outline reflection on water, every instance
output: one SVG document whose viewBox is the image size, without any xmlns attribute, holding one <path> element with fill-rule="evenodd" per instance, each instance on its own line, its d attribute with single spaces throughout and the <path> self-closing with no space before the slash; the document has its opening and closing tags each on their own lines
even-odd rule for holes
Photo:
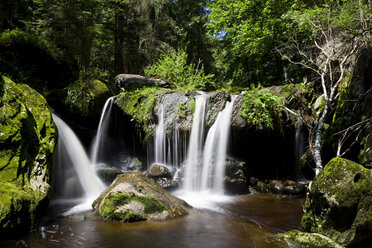
<svg viewBox="0 0 372 248">
<path fill-rule="evenodd" d="M 273 195 L 245 195 L 234 197 L 234 201 L 218 205 L 225 211 L 219 212 L 197 209 L 192 210 L 188 216 L 165 222 L 144 222 L 132 223 L 110 222 L 101 221 L 92 213 L 84 213 L 86 220 L 81 216 L 73 216 L 62 218 L 54 218 L 48 221 L 49 223 L 37 231 L 31 233 L 20 240 L 0 241 L 0 247 L 30 247 L 34 248 L 59 247 L 148 247 L 175 247 L 179 248 L 188 247 L 287 247 L 272 238 L 278 232 L 293 229 L 298 229 L 302 212 L 303 199 L 298 199 Z"/>
</svg>

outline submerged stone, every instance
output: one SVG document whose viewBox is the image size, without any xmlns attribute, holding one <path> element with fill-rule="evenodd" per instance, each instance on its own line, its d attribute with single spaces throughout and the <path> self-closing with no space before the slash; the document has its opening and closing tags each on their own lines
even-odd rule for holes
<svg viewBox="0 0 372 248">
<path fill-rule="evenodd" d="M 138 172 L 128 172 L 118 176 L 113 184 L 105 191 L 101 195 L 93 204 L 93 207 L 102 218 L 106 220 L 115 220 L 127 222 L 142 221 L 140 220 L 161 221 L 175 218 L 187 214 L 187 209 L 191 208 L 186 202 L 171 195 L 155 182 Z"/>
<path fill-rule="evenodd" d="M 305 202 L 305 207 L 306 211 L 302 218 L 302 226 L 305 231 L 320 233 L 330 238 L 343 246 L 357 246 L 366 242 L 371 241 L 372 235 L 372 176 L 371 171 L 356 163 L 342 158 L 334 158 L 328 163 L 320 174 L 314 180 L 307 198 Z"/>
<path fill-rule="evenodd" d="M 20 84 L 16 84 L 6 77 L 0 77 L 0 111 L 1 115 L 0 122 L 0 234 L 5 235 L 12 232 L 19 231 L 26 231 L 31 228 L 35 227 L 40 217 L 48 202 L 50 169 L 55 142 L 55 129 L 47 103 L 43 97 L 27 85 Z"/>
<path fill-rule="evenodd" d="M 317 233 L 308 233 L 302 232 L 295 230 L 293 230 L 288 232 L 279 234 L 277 235 L 277 239 L 283 241 L 292 246 L 293 245 L 301 245 L 301 247 L 312 248 L 344 248 L 329 238 L 321 234 Z"/>
</svg>

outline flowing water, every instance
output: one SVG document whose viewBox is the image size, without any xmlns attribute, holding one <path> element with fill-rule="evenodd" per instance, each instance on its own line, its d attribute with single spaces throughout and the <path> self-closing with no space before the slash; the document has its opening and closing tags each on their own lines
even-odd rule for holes
<svg viewBox="0 0 372 248">
<path fill-rule="evenodd" d="M 206 116 L 207 102 L 208 96 L 204 94 L 195 97 L 195 112 L 193 117 L 193 121 L 189 143 L 188 148 L 188 153 L 186 163 L 185 175 L 184 184 L 184 189 L 186 192 L 195 191 L 200 189 L 200 157 L 202 152 L 204 135 L 205 122 Z"/>
<path fill-rule="evenodd" d="M 86 209 L 90 209 L 92 201 L 105 189 L 104 185 L 95 173 L 95 171 L 82 145 L 76 135 L 66 123 L 56 115 L 53 115 L 53 119 L 57 127 L 59 136 L 57 146 L 57 150 L 55 162 L 55 166 L 56 170 L 53 174 L 55 178 L 53 184 L 56 192 L 53 198 L 57 201 L 72 202 L 76 201 L 82 203 L 67 212 L 67 214 Z"/>
<path fill-rule="evenodd" d="M 101 221 L 91 212 L 84 213 L 86 219 L 81 215 L 59 218 L 52 216 L 45 221 L 42 228 L 16 240 L 0 241 L 0 246 L 4 248 L 23 247 L 37 248 L 94 247 L 105 248 L 124 247 L 128 248 L 137 247 L 165 248 L 170 247 L 185 248 L 206 247 L 223 248 L 227 247 L 264 248 L 288 247 L 288 245 L 278 242 L 273 238 L 276 233 L 300 228 L 303 199 L 273 195 L 250 194 L 233 197 L 231 202 L 218 205 L 222 211 L 217 212 L 207 210 L 193 209 L 188 216 L 165 222 L 148 222 L 128 223 Z"/>
<path fill-rule="evenodd" d="M 91 151 L 91 160 L 93 165 L 96 165 L 99 161 L 100 150 L 101 151 L 102 151 L 102 147 L 106 145 L 107 141 L 106 136 L 107 138 L 107 133 L 109 129 L 109 124 L 112 107 L 114 101 L 114 97 L 110 97 L 105 103 L 104 107 L 103 108 L 98 127 L 96 136 L 93 141 L 93 143 Z"/>
<path fill-rule="evenodd" d="M 166 134 L 164 116 L 164 111 L 162 103 L 159 108 L 158 119 L 158 123 L 155 132 L 155 144 L 154 142 L 155 157 L 154 162 L 158 164 L 165 164 L 167 163 L 166 158 L 167 160 L 166 140 Z M 167 152 L 170 153 L 170 152 L 171 151 Z"/>
</svg>

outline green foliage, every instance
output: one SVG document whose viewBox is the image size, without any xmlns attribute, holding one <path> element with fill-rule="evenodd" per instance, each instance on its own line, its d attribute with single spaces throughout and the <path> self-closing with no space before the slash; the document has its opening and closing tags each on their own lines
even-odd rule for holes
<svg viewBox="0 0 372 248">
<path fill-rule="evenodd" d="M 70 110 L 70 111 L 79 113 L 83 116 L 87 116 L 91 107 L 92 103 L 93 105 L 94 96 L 90 91 L 88 84 L 85 83 L 81 81 L 77 81 L 71 85 L 67 88 L 67 95 L 65 100 L 65 104 Z"/>
<path fill-rule="evenodd" d="M 195 98 L 194 98 L 190 100 L 189 103 L 189 107 L 191 112 L 194 113 L 195 111 Z"/>
<path fill-rule="evenodd" d="M 247 90 L 244 94 L 243 102 L 240 111 L 241 116 L 246 120 L 248 124 L 266 127 L 273 129 L 275 120 L 278 116 L 278 112 L 282 106 L 282 98 L 274 94 L 267 89 L 260 86 L 256 87 L 252 85 L 250 90 Z"/>
<path fill-rule="evenodd" d="M 123 110 L 126 114 L 132 117 L 132 121 L 135 123 L 136 127 L 140 130 L 145 130 L 155 121 L 153 116 L 156 98 L 156 93 L 159 89 L 155 87 L 148 87 L 150 88 L 137 89 L 136 91 L 128 92 L 123 92 L 117 96 L 117 103 Z M 147 135 L 152 135 L 148 132 L 146 132 Z"/>
<path fill-rule="evenodd" d="M 40 92 L 43 93 L 51 89 L 60 88 L 64 87 L 68 82 L 77 77 L 71 66 L 62 56 L 60 52 L 56 49 L 54 45 L 33 34 L 17 29 L 6 31 L 0 34 L 0 73 L 7 75 L 19 83 L 26 83 Z"/>
<path fill-rule="evenodd" d="M 211 74 L 205 75 L 204 70 L 202 65 L 199 69 L 195 64 L 187 64 L 187 55 L 185 51 L 180 50 L 177 52 L 173 52 L 163 53 L 155 64 L 147 68 L 145 71 L 146 76 L 156 76 L 161 78 L 164 80 L 169 82 L 174 89 L 183 89 L 187 91 L 197 89 L 206 89 L 211 82 L 213 75 Z"/>
</svg>

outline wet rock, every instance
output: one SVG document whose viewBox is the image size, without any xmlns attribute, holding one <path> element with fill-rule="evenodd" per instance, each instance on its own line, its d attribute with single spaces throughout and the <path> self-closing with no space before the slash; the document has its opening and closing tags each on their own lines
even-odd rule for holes
<svg viewBox="0 0 372 248">
<path fill-rule="evenodd" d="M 100 165 L 98 169 L 97 170 L 97 174 L 100 178 L 101 180 L 107 184 L 111 184 L 119 174 L 123 173 L 121 170 L 115 167 L 111 167 L 106 165 Z"/>
<path fill-rule="evenodd" d="M 108 189 L 104 191 L 98 199 L 93 203 L 93 207 L 98 214 L 105 220 L 117 220 L 127 222 L 141 221 L 142 220 L 159 221 L 173 219 L 180 216 L 186 215 L 189 208 L 191 208 L 186 202 L 171 195 L 155 182 L 138 172 L 128 172 L 118 176 L 114 183 Z"/>
<path fill-rule="evenodd" d="M 360 165 L 361 164 L 368 168 L 372 168 L 372 124 L 370 127 L 366 129 L 366 134 L 361 143 L 362 147 L 358 158 L 359 158 Z"/>
<path fill-rule="evenodd" d="M 143 167 L 143 163 L 136 157 L 127 156 L 123 156 L 120 160 L 118 167 L 120 167 L 120 170 L 123 171 L 140 171 Z"/>
<path fill-rule="evenodd" d="M 165 178 L 159 178 L 155 179 L 152 179 L 157 183 L 163 188 L 167 190 L 173 190 L 179 188 L 180 185 L 179 182 L 171 179 Z"/>
<path fill-rule="evenodd" d="M 271 180 L 269 183 L 269 187 L 271 192 L 274 193 L 278 193 L 276 194 L 283 193 L 284 185 L 282 181 L 278 180 Z"/>
<path fill-rule="evenodd" d="M 171 172 L 166 166 L 157 164 L 152 164 L 148 170 L 147 169 L 147 174 L 149 178 L 157 179 L 158 178 L 163 178 L 172 179 L 172 175 Z"/>
<path fill-rule="evenodd" d="M 35 227 L 40 219 L 48 204 L 50 189 L 49 179 L 51 174 L 50 169 L 52 162 L 52 156 L 54 151 L 56 131 L 47 103 L 41 95 L 27 85 L 15 83 L 8 78 L 0 76 L 0 114 L 1 112 L 0 124 L 0 236 L 15 233 L 23 232 Z"/>
<path fill-rule="evenodd" d="M 77 222 L 77 223 L 81 222 L 85 222 L 86 218 L 85 215 L 79 214 L 75 214 L 73 215 L 67 216 L 67 219 L 73 222 Z"/>
<path fill-rule="evenodd" d="M 308 196 L 304 205 L 306 210 L 302 218 L 301 223 L 304 231 L 321 233 L 343 246 L 357 246 L 363 243 L 370 241 L 372 237 L 372 176 L 371 171 L 356 163 L 342 158 L 334 158 L 326 165 L 321 173 L 317 176 L 313 182 Z"/>
<path fill-rule="evenodd" d="M 312 248 L 343 248 L 343 247 L 324 235 L 317 233 L 309 233 L 301 232 L 297 230 L 293 230 L 288 232 L 279 234 L 277 235 L 277 239 L 285 242 L 292 247 L 294 245 L 301 245 L 301 247 Z"/>
<path fill-rule="evenodd" d="M 115 81 L 115 88 L 119 93 L 120 89 L 124 89 L 127 91 L 131 91 L 145 87 L 151 87 L 155 86 L 164 87 L 169 87 L 169 83 L 166 82 L 160 79 L 147 78 L 140 75 L 128 74 L 120 74 L 115 77 L 114 83 Z"/>
<path fill-rule="evenodd" d="M 225 188 L 227 192 L 235 194 L 247 193 L 249 191 L 248 188 L 248 182 L 245 174 L 246 167 L 246 163 L 237 159 L 230 157 L 226 159 L 225 181 Z"/>
<path fill-rule="evenodd" d="M 307 186 L 306 184 L 298 183 L 294 181 L 290 180 L 269 180 L 261 181 L 255 178 L 251 177 L 250 180 L 250 185 L 257 191 L 263 193 L 283 194 L 292 195 L 304 195 L 306 194 Z"/>
</svg>

